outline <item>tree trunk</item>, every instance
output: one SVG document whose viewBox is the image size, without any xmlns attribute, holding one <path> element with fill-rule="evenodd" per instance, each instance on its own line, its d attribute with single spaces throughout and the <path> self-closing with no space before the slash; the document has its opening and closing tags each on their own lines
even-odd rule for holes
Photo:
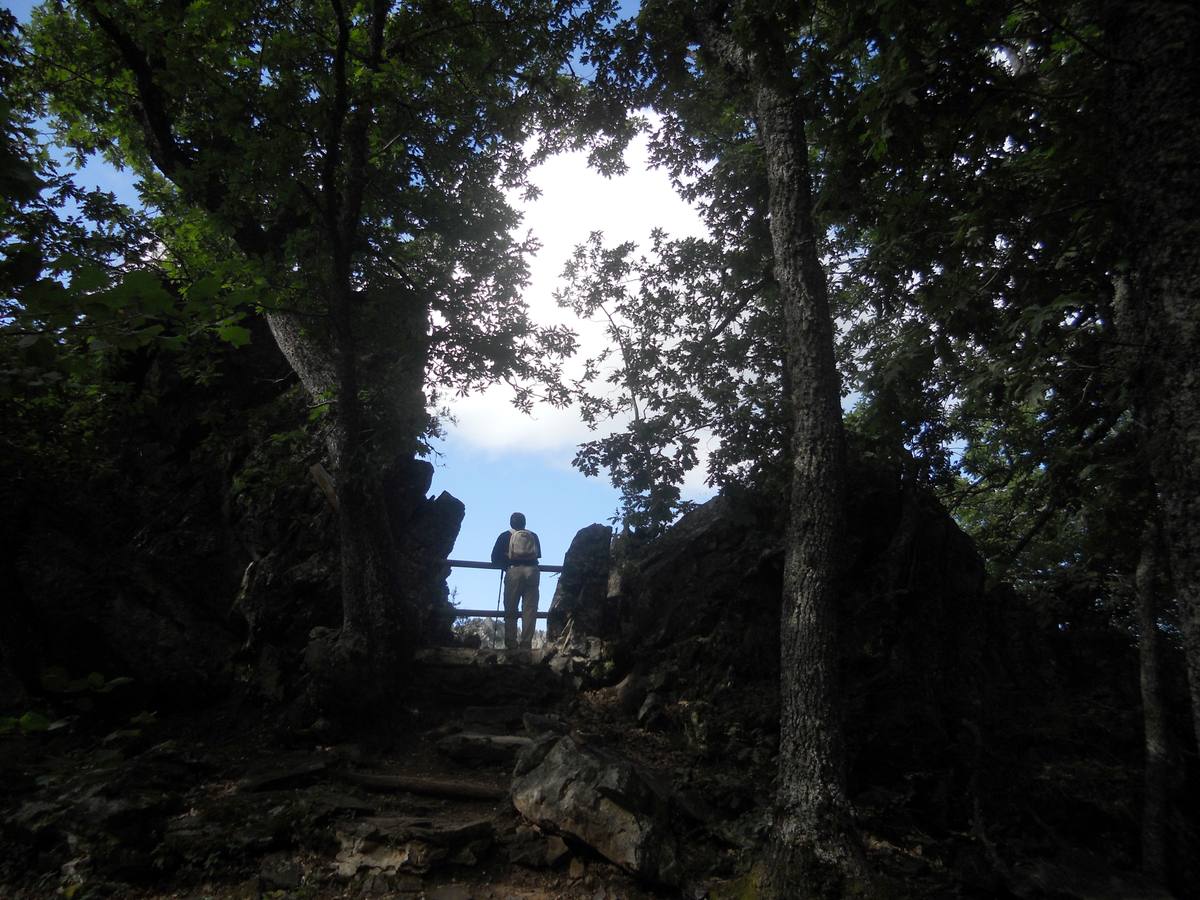
<svg viewBox="0 0 1200 900">
<path fill-rule="evenodd" d="M 1200 365 L 1200 167 L 1200 118 L 1194 114 L 1200 99 L 1200 12 L 1194 3 L 1175 0 L 1112 3 L 1106 23 L 1109 47 L 1114 59 L 1113 131 L 1118 183 L 1132 286 L 1130 297 L 1136 328 L 1128 338 L 1141 347 L 1141 363 L 1132 381 L 1150 455 L 1152 474 L 1159 487 L 1165 540 L 1182 627 L 1195 735 L 1200 744 Z"/>
<path fill-rule="evenodd" d="M 1135 581 L 1137 619 L 1139 635 L 1140 682 L 1143 712 L 1145 753 L 1144 798 L 1142 816 L 1142 867 L 1146 874 L 1160 881 L 1167 877 L 1167 817 L 1169 809 L 1168 788 L 1171 769 L 1169 747 L 1160 670 L 1162 640 L 1158 625 L 1162 559 L 1157 512 L 1152 510 L 1144 527 Z"/>
<path fill-rule="evenodd" d="M 381 696 L 393 692 L 419 634 L 417 600 L 430 573 L 427 561 L 405 559 L 404 548 L 412 545 L 405 522 L 388 507 L 396 498 L 388 483 L 394 473 L 403 478 L 406 465 L 414 458 L 425 415 L 423 388 L 426 353 L 422 315 L 407 316 L 397 303 L 388 323 L 374 322 L 369 349 L 375 350 L 376 337 L 386 344 L 388 353 L 363 354 L 355 335 L 365 330 L 355 319 L 357 296 L 345 285 L 325 305 L 331 314 L 307 320 L 292 314 L 272 313 L 268 319 L 277 342 L 314 402 L 332 405 L 325 429 L 325 444 L 336 487 L 342 586 L 343 622 L 335 644 L 309 655 L 313 702 L 322 709 L 370 707 Z M 372 403 L 365 404 L 359 391 L 364 378 L 372 385 Z M 376 361 L 364 372 L 364 358 Z"/>
<path fill-rule="evenodd" d="M 827 286 L 817 253 L 804 115 L 799 98 L 766 82 L 755 89 L 755 115 L 766 160 L 770 195 L 769 207 L 775 274 L 781 288 L 787 332 L 793 425 L 791 493 L 781 621 L 781 722 L 776 825 L 763 885 L 772 896 L 841 897 L 865 876 L 865 863 L 853 826 L 845 785 L 837 627 L 837 553 L 844 527 L 843 496 L 845 449 Z"/>
<path fill-rule="evenodd" d="M 268 311 L 266 317 L 272 335 L 284 356 L 309 395 L 318 403 L 330 400 L 335 390 L 336 378 L 328 345 L 328 337 L 324 335 L 324 317 L 315 317 L 310 322 L 298 314 Z"/>
</svg>

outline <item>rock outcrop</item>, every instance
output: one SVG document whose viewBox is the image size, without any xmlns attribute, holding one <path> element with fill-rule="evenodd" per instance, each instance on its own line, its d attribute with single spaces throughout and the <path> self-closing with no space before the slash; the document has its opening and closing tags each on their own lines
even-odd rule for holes
<svg viewBox="0 0 1200 900">
<path fill-rule="evenodd" d="M 855 771 L 902 781 L 908 772 L 936 770 L 944 783 L 934 792 L 942 798 L 972 762 L 978 741 L 973 730 L 986 727 L 997 706 L 990 699 L 1014 687 L 1018 673 L 1037 671 L 1037 649 L 1015 635 L 1036 633 L 1008 593 L 986 586 L 983 563 L 970 540 L 930 495 L 886 471 L 860 462 L 852 468 L 840 592 L 847 731 Z M 761 754 L 773 752 L 779 685 L 778 623 L 782 591 L 783 513 L 767 498 L 733 493 L 714 499 L 686 515 L 659 539 L 632 553 L 623 568 L 617 701 L 632 723 L 673 734 L 702 757 L 761 762 Z"/>
<path fill-rule="evenodd" d="M 580 632 L 602 638 L 615 637 L 617 622 L 616 610 L 608 595 L 608 586 L 611 555 L 612 528 L 599 524 L 592 524 L 578 531 L 565 554 L 563 568 L 548 612 L 547 623 L 547 643 L 554 643 L 571 621 L 575 622 Z"/>
<path fill-rule="evenodd" d="M 8 512 L 0 529 L 7 553 L 0 578 L 7 603 L 0 605 L 0 665 L 16 675 L 27 692 L 42 693 L 41 674 L 56 665 L 75 677 L 131 678 L 141 704 L 162 709 L 216 700 L 241 682 L 275 703 L 292 694 L 299 680 L 301 653 L 315 628 L 337 629 L 341 620 L 337 524 L 325 494 L 310 473 L 319 425 L 308 425 L 309 406 L 264 325 L 256 320 L 248 347 L 215 347 L 204 379 L 196 379 L 173 353 L 131 353 L 114 376 L 114 400 L 92 411 L 90 458 L 68 466 L 29 452 L 5 466 L 23 477 L 0 480 L 0 499 Z M 463 517 L 463 504 L 448 494 L 428 498 L 433 467 L 421 460 L 399 460 L 386 480 L 392 535 L 414 609 L 414 643 L 448 638 L 450 617 L 444 563 Z M 138 403 L 121 403 L 122 390 Z"/>
<path fill-rule="evenodd" d="M 672 809 L 668 792 L 630 762 L 610 751 L 584 746 L 570 736 L 549 736 L 525 750 L 517 761 L 512 788 L 512 803 L 525 818 L 539 827 L 586 844 L 605 858 L 632 873 L 653 883 L 678 885 L 684 876 L 677 836 L 671 824 Z"/>
<path fill-rule="evenodd" d="M 612 530 L 606 526 L 594 523 L 577 532 L 565 556 L 563 570 L 548 613 L 547 640 L 551 655 L 549 662 L 551 669 L 577 689 L 609 683 L 617 667 L 615 656 L 618 652 L 619 621 L 618 598 L 609 591 L 611 560 Z"/>
</svg>

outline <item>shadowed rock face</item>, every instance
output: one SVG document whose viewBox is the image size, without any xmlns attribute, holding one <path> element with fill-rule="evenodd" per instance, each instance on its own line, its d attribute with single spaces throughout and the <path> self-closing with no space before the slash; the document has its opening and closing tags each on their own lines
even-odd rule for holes
<svg viewBox="0 0 1200 900">
<path fill-rule="evenodd" d="M 256 333 L 250 347 L 220 352 L 204 381 L 197 380 L 174 355 L 138 351 L 113 362 L 115 390 L 86 412 L 93 430 L 89 458 L 66 466 L 27 457 L 21 479 L 0 479 L 0 495 L 9 514 L 1 528 L 7 552 L 3 591 L 10 599 L 0 617 L 2 662 L 36 685 L 39 671 L 59 665 L 76 677 L 91 672 L 135 678 L 133 690 L 163 706 L 213 699 L 232 685 L 231 657 L 243 637 L 239 617 L 230 613 L 247 563 L 288 539 L 290 529 L 301 529 L 311 511 L 303 483 L 298 491 L 281 490 L 274 502 L 293 511 L 292 521 L 278 525 L 267 547 L 258 544 L 262 520 L 248 501 L 264 471 L 262 462 L 282 446 L 267 440 L 284 419 L 303 418 L 303 409 L 290 407 L 282 363 L 265 333 Z M 53 451 L 56 436 L 46 435 L 46 446 Z M 20 646 L 8 642 L 19 633 Z"/>
<path fill-rule="evenodd" d="M 329 504 L 309 471 L 312 442 L 296 436 L 309 411 L 268 334 L 256 334 L 250 346 L 226 352 L 215 364 L 211 382 L 196 383 L 171 356 L 132 360 L 124 374 L 140 403 L 126 412 L 116 409 L 97 443 L 110 457 L 101 468 L 24 465 L 24 479 L 0 479 L 0 499 L 9 512 L 0 527 L 7 555 L 0 576 L 0 666 L 17 676 L 27 691 L 40 692 L 39 677 L 48 667 L 62 667 L 75 679 L 91 672 L 134 679 L 122 692 L 140 694 L 136 706 L 177 707 L 216 700 L 243 679 L 269 700 L 280 701 L 294 692 L 303 647 L 314 627 L 338 628 L 342 620 L 337 526 Z M 427 497 L 433 467 L 421 460 L 400 460 L 387 482 L 390 526 L 402 563 L 419 642 L 450 638 L 444 560 L 457 535 L 465 508 L 451 494 Z"/>
<path fill-rule="evenodd" d="M 1016 678 L 1034 685 L 1044 664 L 1025 613 L 1005 590 L 986 586 L 983 562 L 968 538 L 931 495 L 903 483 L 897 474 L 861 461 L 852 464 L 847 497 L 847 532 L 843 543 L 839 601 L 847 728 L 855 767 L 890 776 L 926 767 L 966 765 L 974 748 L 973 727 L 985 727 L 998 708 L 988 698 L 1012 689 Z M 619 702 L 642 724 L 680 733 L 689 746 L 705 754 L 749 758 L 777 727 L 784 514 L 770 498 L 744 493 L 718 497 L 684 516 L 659 539 L 631 551 L 620 566 L 619 638 L 611 642 L 607 684 L 623 679 Z"/>
<path fill-rule="evenodd" d="M 564 564 L 548 614 L 547 629 L 547 643 L 553 643 L 561 634 L 572 618 L 584 633 L 603 638 L 614 636 L 617 621 L 615 605 L 609 601 L 608 590 L 612 529 L 600 524 L 592 524 L 580 530 L 573 539 L 564 558 Z"/>
</svg>

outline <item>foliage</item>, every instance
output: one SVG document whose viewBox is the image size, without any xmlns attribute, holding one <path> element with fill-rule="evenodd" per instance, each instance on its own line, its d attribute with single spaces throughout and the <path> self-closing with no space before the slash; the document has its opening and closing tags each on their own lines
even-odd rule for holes
<svg viewBox="0 0 1200 900">
<path fill-rule="evenodd" d="M 65 429 L 88 428 L 96 398 L 105 391 L 123 390 L 107 376 L 124 354 L 187 351 L 184 362 L 200 381 L 204 379 L 213 338 L 238 346 L 249 340 L 249 332 L 240 323 L 257 290 L 223 278 L 216 271 L 199 278 L 183 270 L 162 245 L 159 225 L 145 213 L 128 210 L 107 192 L 81 189 L 61 162 L 61 150 L 41 137 L 46 97 L 31 83 L 28 51 L 21 45 L 14 20 L 5 12 L 0 66 L 5 87 L 3 172 L 0 176 L 13 187 L 0 202 L 4 259 L 0 266 L 0 400 L 7 401 L 9 422 L 27 424 L 10 431 L 14 442 L 49 433 L 48 420 L 63 417 Z"/>
<path fill-rule="evenodd" d="M 857 426 L 883 446 L 903 446 L 916 455 L 915 478 L 932 481 L 984 551 L 994 576 L 1010 578 L 1065 622 L 1097 604 L 1117 611 L 1128 607 L 1140 520 L 1121 511 L 1154 505 L 1142 462 L 1141 438 L 1130 417 L 1125 354 L 1114 322 L 1114 285 L 1124 266 L 1115 239 L 1117 218 L 1106 168 L 1106 60 L 1097 54 L 1098 22 L 1071 4 L 1042 3 L 1025 6 L 926 10 L 903 8 L 902 18 L 874 22 L 870 51 L 855 59 L 856 114 L 825 129 L 834 194 L 826 206 L 845 266 L 837 294 L 849 322 L 845 359 L 863 394 Z"/>
<path fill-rule="evenodd" d="M 93 709 L 93 697 L 106 695 L 135 681 L 126 675 L 107 679 L 101 672 L 90 672 L 83 676 L 73 677 L 62 666 L 50 666 L 42 671 L 40 678 L 42 688 L 49 700 L 84 713 Z M 27 734 L 56 731 L 68 727 L 78 716 L 52 719 L 38 710 L 27 710 L 19 716 L 0 716 L 0 736 L 18 731 Z"/>
<path fill-rule="evenodd" d="M 814 15 L 804 38 L 818 194 L 816 202 L 840 327 L 840 364 L 846 383 L 862 396 L 847 422 L 871 453 L 893 459 L 911 480 L 937 485 L 970 527 L 991 522 L 991 538 L 979 531 L 997 567 L 1029 548 L 1016 517 L 1033 526 L 1044 514 L 1100 495 L 1099 482 L 1120 483 L 1131 440 L 1113 323 L 1113 279 L 1121 264 L 1112 238 L 1114 217 L 1105 181 L 1102 62 L 1093 50 L 1097 26 L 1068 5 L 942 7 L 891 1 Z M 583 446 L 576 463 L 591 474 L 605 467 L 625 490 L 631 515 L 660 523 L 673 517 L 682 475 L 698 462 L 693 436 L 712 433 L 719 447 L 708 456 L 708 481 L 719 486 L 745 479 L 773 491 L 783 471 L 788 423 L 778 312 L 766 233 L 764 176 L 755 123 L 733 112 L 730 90 L 689 47 L 673 5 L 644 5 L 637 35 L 613 53 L 663 115 L 653 137 L 656 161 L 668 169 L 684 197 L 698 203 L 713 236 L 709 241 L 669 242 L 659 235 L 644 254 L 629 246 L 606 248 L 595 235 L 568 266 L 565 299 L 582 315 L 606 315 L 622 358 L 593 360 L 582 383 L 585 416 L 592 425 L 606 417 L 629 426 Z M 1014 507 L 1004 520 L 963 506 L 1000 496 Z"/>
<path fill-rule="evenodd" d="M 52 723 L 45 715 L 34 711 L 27 711 L 19 717 L 6 716 L 0 718 L 0 735 L 9 734 L 19 730 L 22 734 L 38 733 L 48 731 Z"/>
<path fill-rule="evenodd" d="M 576 252 L 566 271 L 568 285 L 558 296 L 582 318 L 604 317 L 612 347 L 589 361 L 577 386 L 583 418 L 593 429 L 606 420 L 630 420 L 627 429 L 583 444 L 574 464 L 592 476 L 605 467 L 622 490 L 624 522 L 630 527 L 654 529 L 683 510 L 678 484 L 698 463 L 700 442 L 720 441 L 707 463 L 710 484 L 756 480 L 777 465 L 787 436 L 783 434 L 782 359 L 779 317 L 768 307 L 739 300 L 740 296 L 759 299 L 738 267 L 714 268 L 712 259 L 723 251 L 710 240 L 670 241 L 655 231 L 650 252 L 636 257 L 630 244 L 605 249 L 598 234 Z"/>
<path fill-rule="evenodd" d="M 657 232 L 644 252 L 630 246 L 605 247 L 600 234 L 578 249 L 565 273 L 568 283 L 559 300 L 584 317 L 604 316 L 620 360 L 604 355 L 590 361 L 576 388 L 585 420 L 595 429 L 607 418 L 621 429 L 584 444 L 575 464 L 590 475 L 605 467 L 622 493 L 625 522 L 653 532 L 688 507 L 679 500 L 679 483 L 703 460 L 709 485 L 754 483 L 771 490 L 786 485 L 786 448 L 790 432 L 781 313 L 766 216 L 766 174 L 752 119 L 737 111 L 738 88 L 696 56 L 688 38 L 689 12 L 674 3 L 646 3 L 640 10 L 636 28 L 620 31 L 606 49 L 625 93 L 655 109 L 650 132 L 651 161 L 667 170 L 682 197 L 696 205 L 713 237 L 672 241 Z"/>
<path fill-rule="evenodd" d="M 330 288 L 330 254 L 347 252 L 361 312 L 357 338 L 365 343 L 389 321 L 370 310 L 410 306 L 418 319 L 433 313 L 426 387 L 433 397 L 444 391 L 468 392 L 499 377 L 552 375 L 546 364 L 574 346 L 563 329 L 534 330 L 518 297 L 531 244 L 509 238 L 517 222 L 504 191 L 522 186 L 531 163 L 574 139 L 566 123 L 602 115 L 558 68 L 578 41 L 608 10 L 558 2 L 530 2 L 476 9 L 438 3 L 406 5 L 380 18 L 367 6 L 348 8 L 321 3 L 266 9 L 254 4 L 185 7 L 171 12 L 157 5 L 84 3 L 75 12 L 47 7 L 34 17 L 36 72 L 51 101 L 60 140 L 82 153 L 99 152 L 139 173 L 146 195 L 165 212 L 166 243 L 177 255 L 200 235 L 201 244 L 226 240 L 225 258 L 236 248 L 256 262 L 272 286 L 264 307 L 330 315 L 322 297 Z M 144 70 L 124 51 L 125 45 L 152 48 Z M 594 147 L 597 160 L 611 166 L 618 140 Z M 149 106 L 160 130 L 149 134 L 138 110 Z M 148 80 L 153 88 L 131 103 L 129 93 Z M 526 153 L 526 136 L 541 134 L 541 145 Z M 339 226 L 352 246 L 337 248 Z"/>
</svg>

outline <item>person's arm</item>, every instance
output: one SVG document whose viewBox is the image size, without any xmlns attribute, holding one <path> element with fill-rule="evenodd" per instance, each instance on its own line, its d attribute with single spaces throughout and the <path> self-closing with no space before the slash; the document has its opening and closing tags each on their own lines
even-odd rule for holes
<svg viewBox="0 0 1200 900">
<path fill-rule="evenodd" d="M 540 544 L 540 539 L 537 534 L 532 532 L 536 546 L 536 556 L 539 560 L 542 555 L 542 550 Z"/>
<path fill-rule="evenodd" d="M 500 534 L 497 538 L 491 553 L 491 562 L 496 565 L 499 565 L 506 570 L 509 564 L 508 555 L 508 548 L 510 533 L 506 531 Z"/>
</svg>

